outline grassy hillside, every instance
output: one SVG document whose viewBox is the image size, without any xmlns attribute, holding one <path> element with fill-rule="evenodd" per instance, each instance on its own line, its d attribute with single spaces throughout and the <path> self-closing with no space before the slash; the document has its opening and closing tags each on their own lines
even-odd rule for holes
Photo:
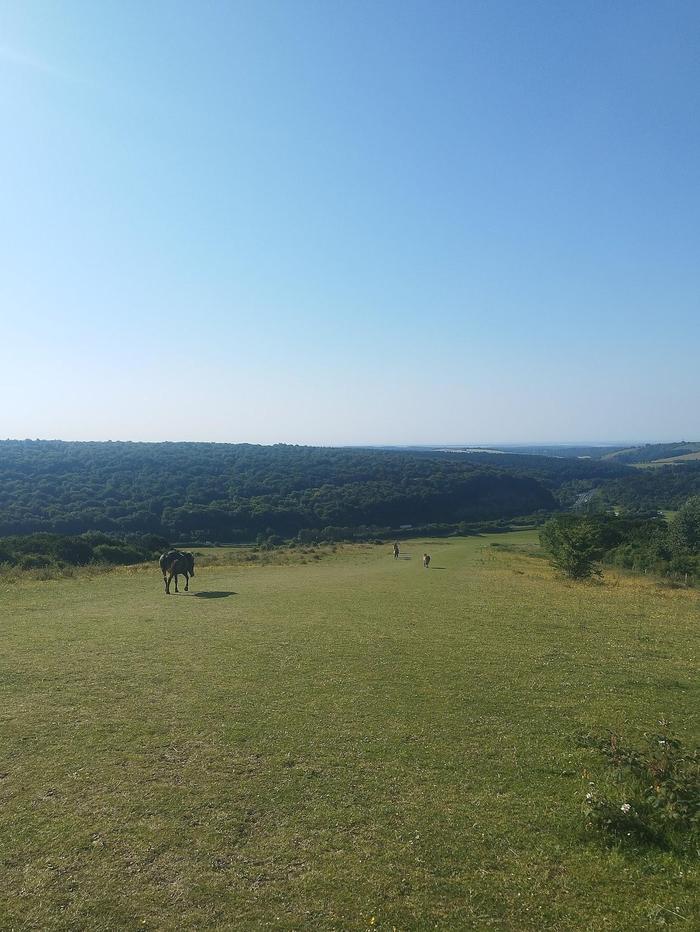
<svg viewBox="0 0 700 932">
<path fill-rule="evenodd" d="M 683 442 L 660 444 L 648 444 L 616 451 L 602 456 L 605 460 L 632 465 L 647 465 L 655 463 L 661 463 L 676 462 L 696 458 L 700 453 L 700 442 Z"/>
<path fill-rule="evenodd" d="M 696 451 L 683 454 L 662 459 L 655 460 L 652 465 L 672 465 L 681 464 L 687 462 L 700 461 L 700 451 Z"/>
<path fill-rule="evenodd" d="M 604 585 L 563 583 L 531 552 L 535 536 L 522 533 L 495 537 L 407 543 L 398 562 L 382 546 L 303 554 L 306 563 L 202 567 L 189 593 L 166 598 L 156 570 L 136 568 L 50 581 L 1 581 L 0 680 L 3 684 L 0 813 L 3 848 L 0 929 L 361 929 L 640 930 L 673 922 L 690 929 L 697 906 L 696 864 L 670 851 L 609 849 L 586 831 L 581 805 L 590 781 L 599 780 L 600 762 L 576 742 L 579 733 L 617 730 L 633 740 L 664 716 L 685 740 L 697 709 L 697 592 L 659 588 L 650 581 L 609 575 Z M 434 557 L 430 571 L 419 565 L 424 548 Z"/>
</svg>

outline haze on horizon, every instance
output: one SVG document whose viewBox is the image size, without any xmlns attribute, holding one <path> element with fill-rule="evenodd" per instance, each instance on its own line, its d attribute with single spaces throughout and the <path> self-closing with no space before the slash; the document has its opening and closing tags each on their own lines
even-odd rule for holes
<svg viewBox="0 0 700 932">
<path fill-rule="evenodd" d="M 417 2 L 337 3 L 229 2 L 0 2 L 0 112 L 6 143 L 0 150 L 0 275 L 2 437 L 310 443 L 322 445 L 605 442 L 634 437 L 658 441 L 698 438 L 700 318 L 700 61 L 697 55 L 700 6 L 692 2 L 491 3 Z"/>
</svg>

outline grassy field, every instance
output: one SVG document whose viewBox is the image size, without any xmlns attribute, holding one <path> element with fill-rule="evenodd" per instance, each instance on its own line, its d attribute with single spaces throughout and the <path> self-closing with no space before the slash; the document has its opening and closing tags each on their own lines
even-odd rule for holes
<svg viewBox="0 0 700 932">
<path fill-rule="evenodd" d="M 700 452 L 695 452 L 654 461 L 655 465 L 675 464 L 700 460 Z"/>
<path fill-rule="evenodd" d="M 349 547 L 280 565 L 215 565 L 201 568 L 189 594 L 165 597 L 157 570 L 120 570 L 91 578 L 0 582 L 1 679 L 0 816 L 1 827 L 0 929 L 91 929 L 380 929 L 627 930 L 698 927 L 697 863 L 667 851 L 609 848 L 586 831 L 581 806 L 589 782 L 599 779 L 600 762 L 576 742 L 580 732 L 617 730 L 633 741 L 665 717 L 679 737 L 691 741 L 698 710 L 696 647 L 700 598 L 695 591 L 661 588 L 649 580 L 610 574 L 603 585 L 565 583 L 531 553 L 533 532 L 493 537 L 405 543 L 397 562 L 386 547 Z M 419 563 L 425 548 L 434 559 L 428 572 Z"/>
</svg>

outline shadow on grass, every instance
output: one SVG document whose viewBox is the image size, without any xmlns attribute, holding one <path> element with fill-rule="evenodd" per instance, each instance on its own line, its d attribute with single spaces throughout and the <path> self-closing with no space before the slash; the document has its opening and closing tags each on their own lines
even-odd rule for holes
<svg viewBox="0 0 700 932">
<path fill-rule="evenodd" d="M 238 594 L 234 591 L 199 591 L 201 592 L 190 593 L 193 597 L 210 599 L 215 598 L 224 598 Z"/>
</svg>

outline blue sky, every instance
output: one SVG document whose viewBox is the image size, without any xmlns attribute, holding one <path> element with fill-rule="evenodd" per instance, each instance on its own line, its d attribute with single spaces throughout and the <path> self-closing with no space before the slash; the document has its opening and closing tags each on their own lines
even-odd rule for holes
<svg viewBox="0 0 700 932">
<path fill-rule="evenodd" d="M 695 2 L 268 2 L 0 2 L 0 304 L 2 343 L 0 436 L 78 439 L 175 439 L 336 444 L 676 439 L 700 438 L 700 230 L 700 6 Z"/>
</svg>

